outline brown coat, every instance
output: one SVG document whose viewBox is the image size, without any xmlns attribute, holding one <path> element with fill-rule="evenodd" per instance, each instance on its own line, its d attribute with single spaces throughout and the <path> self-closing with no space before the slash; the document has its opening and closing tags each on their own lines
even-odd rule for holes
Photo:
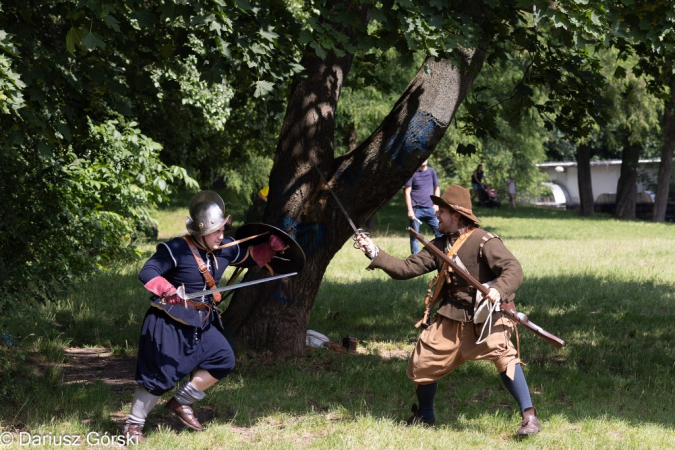
<svg viewBox="0 0 675 450">
<path fill-rule="evenodd" d="M 492 286 L 499 292 L 503 301 L 512 301 L 523 279 L 522 268 L 518 261 L 497 236 L 478 228 L 459 249 L 458 257 L 472 276 L 482 283 L 495 280 Z M 382 268 L 390 277 L 399 280 L 410 279 L 442 268 L 442 261 L 425 248 L 418 253 L 411 255 L 404 260 L 392 256 L 380 249 L 377 257 L 373 260 L 368 269 Z M 464 289 L 470 286 L 464 279 L 451 272 L 441 294 L 440 306 L 437 312 L 442 316 L 462 322 L 468 322 L 473 319 L 475 294 L 475 288 Z M 447 253 L 459 235 L 446 235 L 431 241 L 435 246 Z"/>
</svg>

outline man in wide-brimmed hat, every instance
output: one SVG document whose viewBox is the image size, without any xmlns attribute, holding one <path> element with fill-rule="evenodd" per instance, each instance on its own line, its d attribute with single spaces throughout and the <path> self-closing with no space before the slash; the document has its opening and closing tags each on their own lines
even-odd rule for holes
<svg viewBox="0 0 675 450">
<path fill-rule="evenodd" d="M 430 283 L 429 295 L 440 304 L 435 316 L 421 334 L 408 363 L 407 375 L 414 382 L 419 405 L 413 405 L 413 416 L 406 420 L 408 424 L 418 423 L 431 425 L 435 423 L 433 403 L 439 379 L 449 374 L 467 360 L 487 360 L 494 364 L 504 384 L 519 405 L 523 419 L 517 432 L 520 436 L 535 434 L 541 430 L 516 349 L 510 339 L 515 326 L 498 308 L 499 302 L 511 302 L 523 278 L 522 268 L 516 258 L 504 245 L 499 237 L 480 228 L 478 218 L 473 214 L 470 192 L 462 186 L 450 185 L 441 197 L 432 195 L 431 199 L 438 207 L 439 230 L 443 235 L 431 243 L 453 258 L 475 278 L 490 287 L 485 299 L 465 280 L 443 264 L 441 259 L 426 249 L 403 260 L 392 256 L 378 248 L 368 236 L 360 235 L 357 240 L 361 248 L 372 261 L 368 269 L 380 268 L 395 280 L 409 279 L 434 271 L 438 271 L 434 286 Z"/>
</svg>

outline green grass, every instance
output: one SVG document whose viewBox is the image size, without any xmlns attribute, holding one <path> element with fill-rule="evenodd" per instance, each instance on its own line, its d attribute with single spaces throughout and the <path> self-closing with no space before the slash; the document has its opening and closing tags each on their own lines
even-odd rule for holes
<svg viewBox="0 0 675 450">
<path fill-rule="evenodd" d="M 675 230 L 672 224 L 617 221 L 606 216 L 579 218 L 574 212 L 523 207 L 514 210 L 476 208 L 485 228 L 499 235 L 522 263 L 526 278 L 516 297 L 517 306 L 534 322 L 567 341 L 559 351 L 525 330 L 520 330 L 521 356 L 534 402 L 543 423 L 543 432 L 522 442 L 512 437 L 520 419 L 513 401 L 489 363 L 468 362 L 439 383 L 436 405 L 437 429 L 401 426 L 414 400 L 412 385 L 405 376 L 406 360 L 419 332 L 413 326 L 423 312 L 422 301 L 430 275 L 407 281 L 393 281 L 379 271 L 367 271 L 368 260 L 348 242 L 330 264 L 315 302 L 309 327 L 338 341 L 346 335 L 359 339 L 359 353 L 347 355 L 317 348 L 285 362 L 239 354 L 236 372 L 210 389 L 196 411 L 212 413 L 208 431 L 198 434 L 167 427 L 167 416 L 160 406 L 152 411 L 146 431 L 150 448 L 407 449 L 412 448 L 582 448 L 675 448 L 675 363 L 675 266 Z M 118 434 L 115 418 L 128 413 L 131 391 L 116 391 L 99 381 L 89 386 L 62 383 L 65 346 L 111 347 L 117 355 L 134 355 L 148 296 L 136 279 L 141 261 L 75 287 L 68 295 L 27 314 L 17 316 L 33 334 L 22 339 L 17 361 L 7 382 L 6 399 L 0 406 L 0 427 L 5 431 L 49 435 L 100 433 Z M 371 230 L 378 246 L 402 258 L 409 253 L 404 203 L 400 194 L 378 214 L 378 228 Z M 182 233 L 188 196 L 158 212 L 161 239 Z M 143 246 L 147 258 L 156 243 Z M 231 207 L 242 218 L 244 207 Z"/>
</svg>

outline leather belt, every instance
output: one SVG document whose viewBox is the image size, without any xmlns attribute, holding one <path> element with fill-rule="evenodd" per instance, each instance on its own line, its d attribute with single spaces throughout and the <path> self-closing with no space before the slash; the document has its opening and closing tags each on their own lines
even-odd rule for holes
<svg viewBox="0 0 675 450">
<path fill-rule="evenodd" d="M 186 300 L 186 303 L 190 306 L 198 310 L 203 311 L 210 310 L 211 308 L 211 304 L 209 303 L 200 302 L 191 300 Z"/>
<path fill-rule="evenodd" d="M 450 294 L 459 293 L 465 293 L 469 294 L 474 292 L 477 290 L 472 286 L 463 286 L 459 287 L 454 287 L 448 288 L 446 289 L 446 293 Z"/>
</svg>

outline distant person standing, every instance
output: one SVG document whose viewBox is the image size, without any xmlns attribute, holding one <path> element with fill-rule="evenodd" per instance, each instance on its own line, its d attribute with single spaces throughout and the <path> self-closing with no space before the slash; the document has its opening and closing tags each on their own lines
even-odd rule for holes
<svg viewBox="0 0 675 450">
<path fill-rule="evenodd" d="M 428 167 L 428 160 L 425 160 L 405 185 L 404 191 L 406 204 L 408 212 L 408 217 L 411 222 L 411 228 L 418 232 L 422 222 L 426 223 L 431 229 L 436 237 L 441 236 L 438 230 L 438 219 L 435 214 L 439 207 L 431 201 L 430 195 L 440 196 L 440 189 L 436 171 L 432 168 Z M 419 252 L 418 241 L 411 236 L 410 239 L 411 253 L 415 254 Z"/>
<path fill-rule="evenodd" d="M 514 178 L 510 177 L 507 181 L 507 189 L 509 196 L 509 207 L 515 209 L 516 209 L 516 204 L 515 200 L 516 192 L 516 182 Z"/>
<path fill-rule="evenodd" d="M 475 196 L 479 202 L 481 198 L 481 192 L 483 189 L 483 183 L 484 175 L 483 168 L 482 164 L 479 164 L 476 169 L 472 174 L 471 180 L 472 186 L 472 200 Z"/>
</svg>

